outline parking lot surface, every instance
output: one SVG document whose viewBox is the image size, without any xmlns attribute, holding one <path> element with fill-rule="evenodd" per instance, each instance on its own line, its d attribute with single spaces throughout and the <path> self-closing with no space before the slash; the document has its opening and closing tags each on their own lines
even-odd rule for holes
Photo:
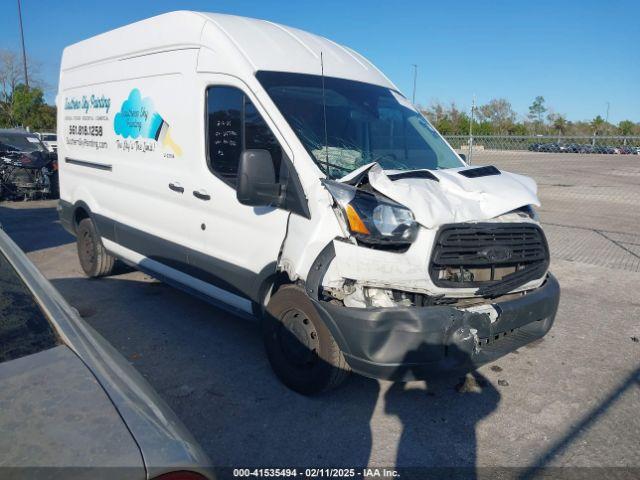
<svg viewBox="0 0 640 480">
<path fill-rule="evenodd" d="M 640 467 L 640 156 L 485 152 L 474 155 L 474 163 L 491 163 L 503 169 L 532 176 L 538 183 L 543 206 L 539 210 L 552 251 L 552 269 L 561 283 L 562 297 L 556 323 L 547 337 L 478 370 L 476 386 L 461 388 L 458 376 L 430 382 L 395 384 L 354 376 L 339 390 L 314 398 L 304 398 L 284 388 L 270 371 L 255 321 L 238 318 L 137 272 L 125 271 L 106 279 L 88 280 L 83 276 L 76 255 L 74 239 L 63 231 L 57 220 L 54 201 L 0 204 L 0 223 L 90 325 L 108 339 L 150 382 L 195 435 L 216 466 L 293 466 L 470 467 L 503 466 L 529 468 L 533 466 L 577 466 Z"/>
</svg>

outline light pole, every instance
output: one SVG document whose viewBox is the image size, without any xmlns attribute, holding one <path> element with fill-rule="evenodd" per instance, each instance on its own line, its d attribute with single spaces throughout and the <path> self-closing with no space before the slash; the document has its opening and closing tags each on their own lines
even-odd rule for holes
<svg viewBox="0 0 640 480">
<path fill-rule="evenodd" d="M 26 53 L 25 48 L 23 28 L 22 21 L 21 9 L 21 5 L 20 0 L 17 0 L 18 8 L 19 23 L 20 29 L 22 49 L 23 64 L 25 80 L 25 84 L 28 91 L 29 87 L 28 73 L 27 66 Z"/>
<path fill-rule="evenodd" d="M 413 88 L 412 103 L 415 105 L 416 88 L 417 74 L 418 65 L 417 64 L 413 64 L 414 70 L 413 84 Z"/>
<path fill-rule="evenodd" d="M 473 148 L 473 125 L 474 121 L 475 103 L 475 94 L 472 100 L 471 113 L 469 127 L 469 153 L 467 162 L 470 166 L 472 162 Z"/>
<path fill-rule="evenodd" d="M 606 112 L 605 122 L 608 123 L 609 117 L 610 102 L 607 101 L 606 103 L 607 107 Z"/>
</svg>

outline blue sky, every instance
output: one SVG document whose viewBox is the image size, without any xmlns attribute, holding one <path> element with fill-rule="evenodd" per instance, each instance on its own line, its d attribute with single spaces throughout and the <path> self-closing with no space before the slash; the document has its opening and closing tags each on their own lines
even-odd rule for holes
<svg viewBox="0 0 640 480">
<path fill-rule="evenodd" d="M 605 116 L 609 101 L 611 122 L 629 119 L 640 123 L 640 0 L 526 1 L 382 1 L 330 0 L 289 2 L 268 0 L 255 1 L 231 0 L 205 1 L 153 1 L 113 0 L 98 2 L 67 0 L 22 0 L 27 53 L 42 64 L 41 77 L 52 87 L 46 96 L 50 102 L 54 98 L 60 57 L 64 46 L 113 28 L 166 11 L 188 9 L 235 14 L 267 19 L 320 34 L 353 48 L 366 56 L 385 72 L 408 97 L 412 90 L 412 64 L 419 64 L 416 102 L 426 105 L 436 99 L 468 108 L 474 95 L 479 105 L 495 97 L 506 97 L 521 116 L 536 95 L 543 95 L 549 107 L 573 120 L 590 119 L 599 114 Z M 0 8 L 0 47 L 18 50 L 20 45 L 16 1 L 5 0 Z"/>
</svg>

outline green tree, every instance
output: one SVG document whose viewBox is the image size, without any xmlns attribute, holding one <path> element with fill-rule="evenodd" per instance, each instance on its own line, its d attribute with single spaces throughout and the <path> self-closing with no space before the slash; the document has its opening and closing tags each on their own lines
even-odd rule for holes
<svg viewBox="0 0 640 480">
<path fill-rule="evenodd" d="M 573 135 L 591 135 L 592 133 L 590 122 L 584 121 L 576 121 L 574 122 L 569 122 L 567 129 L 568 134 Z"/>
<path fill-rule="evenodd" d="M 55 129 L 56 108 L 45 104 L 43 96 L 43 84 L 38 78 L 39 65 L 27 59 L 31 89 L 24 86 L 24 70 L 20 56 L 11 50 L 0 49 L 0 127 L 13 127 L 21 125 L 35 129 Z"/>
<path fill-rule="evenodd" d="M 454 101 L 448 106 L 436 101 L 426 108 L 418 107 L 422 114 L 425 115 L 438 131 L 443 134 L 448 135 L 457 134 L 455 135 L 468 134 L 469 128 L 469 118 L 466 113 L 458 109 Z"/>
<path fill-rule="evenodd" d="M 529 109 L 529 114 L 520 122 L 507 99 L 501 98 L 493 99 L 475 110 L 473 129 L 474 135 L 488 135 L 499 134 L 503 135 L 554 134 L 561 136 L 578 136 L 598 134 L 640 135 L 640 123 L 635 123 L 629 120 L 622 121 L 616 126 L 607 122 L 600 116 L 590 121 L 569 121 L 565 115 L 556 113 L 546 106 L 543 96 L 537 96 Z M 446 135 L 469 135 L 470 116 L 462 110 L 458 109 L 455 103 L 445 104 L 436 100 L 427 107 L 419 109 L 440 132 Z"/>
<path fill-rule="evenodd" d="M 48 104 L 42 104 L 39 110 L 31 125 L 35 131 L 56 131 L 56 107 Z"/>
<path fill-rule="evenodd" d="M 479 117 L 482 121 L 491 123 L 495 132 L 502 134 L 508 133 L 509 129 L 514 123 L 516 119 L 516 114 L 513 110 L 509 101 L 503 98 L 491 99 L 487 104 L 483 105 L 478 108 Z"/>
<path fill-rule="evenodd" d="M 510 135 L 514 135 L 523 136 L 528 134 L 526 126 L 522 123 L 518 122 L 520 123 L 515 123 L 509 127 L 508 132 Z"/>
<path fill-rule="evenodd" d="M 439 132 L 444 135 L 447 135 L 455 133 L 454 126 L 451 121 L 448 117 L 441 117 L 434 125 Z"/>
<path fill-rule="evenodd" d="M 544 97 L 540 96 L 537 96 L 529 107 L 529 111 L 528 118 L 534 122 L 534 127 L 536 132 L 542 127 L 543 123 L 544 114 L 547 110 Z"/>
<path fill-rule="evenodd" d="M 464 135 L 469 133 L 470 119 L 468 115 L 464 112 L 461 112 L 459 116 L 455 120 L 454 129 L 454 133 L 460 135 Z"/>
<path fill-rule="evenodd" d="M 0 102 L 0 128 L 5 128 L 10 126 L 11 124 L 9 116 L 8 108 L 6 108 L 6 106 L 5 102 L 1 101 Z"/>
<path fill-rule="evenodd" d="M 26 85 L 18 84 L 15 88 L 2 110 L 4 124 L 9 127 L 18 126 L 29 127 L 35 130 L 48 130 L 55 129 L 56 121 L 56 107 L 45 104 L 43 91 L 38 88 L 27 88 Z"/>
<path fill-rule="evenodd" d="M 41 106 L 44 104 L 43 93 L 39 88 L 29 88 L 23 84 L 19 84 L 14 90 L 12 95 L 11 104 L 12 116 L 15 122 L 21 125 L 30 125 L 32 120 L 37 116 Z"/>
<path fill-rule="evenodd" d="M 567 132 L 568 124 L 566 117 L 560 114 L 554 114 L 549 114 L 548 119 L 551 124 L 552 128 L 556 131 L 559 136 L 563 135 Z"/>
<path fill-rule="evenodd" d="M 632 121 L 628 120 L 624 120 L 619 122 L 618 126 L 618 130 L 621 135 L 628 136 L 632 135 L 636 129 L 636 126 Z"/>
<path fill-rule="evenodd" d="M 605 121 L 600 115 L 597 115 L 591 122 L 591 126 L 593 130 L 594 135 L 598 135 L 602 130 L 604 127 L 606 122 Z"/>
<path fill-rule="evenodd" d="M 479 122 L 474 122 L 473 131 L 474 135 L 491 135 L 496 134 L 492 123 L 487 121 L 483 121 Z"/>
</svg>

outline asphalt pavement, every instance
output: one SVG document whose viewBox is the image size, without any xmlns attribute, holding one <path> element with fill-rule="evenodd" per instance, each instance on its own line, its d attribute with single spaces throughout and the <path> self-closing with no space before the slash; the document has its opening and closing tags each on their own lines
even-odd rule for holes
<svg viewBox="0 0 640 480">
<path fill-rule="evenodd" d="M 324 466 L 470 467 L 470 473 L 492 472 L 481 467 L 521 467 L 517 474 L 527 477 L 535 466 L 572 467 L 640 467 L 640 156 L 486 152 L 474 155 L 475 163 L 491 163 L 506 170 L 532 176 L 538 182 L 543 205 L 539 210 L 552 250 L 552 270 L 561 283 L 562 295 L 556 323 L 547 337 L 479 369 L 472 388 L 460 388 L 461 379 L 455 376 L 434 381 L 396 384 L 353 376 L 338 391 L 307 399 L 286 389 L 274 377 L 265 356 L 256 322 L 236 317 L 137 272 L 124 269 L 109 278 L 86 280 L 77 261 L 74 239 L 63 230 L 57 220 L 54 201 L 0 204 L 0 223 L 72 305 L 142 373 L 190 429 L 217 466 L 251 467 Z"/>
</svg>

